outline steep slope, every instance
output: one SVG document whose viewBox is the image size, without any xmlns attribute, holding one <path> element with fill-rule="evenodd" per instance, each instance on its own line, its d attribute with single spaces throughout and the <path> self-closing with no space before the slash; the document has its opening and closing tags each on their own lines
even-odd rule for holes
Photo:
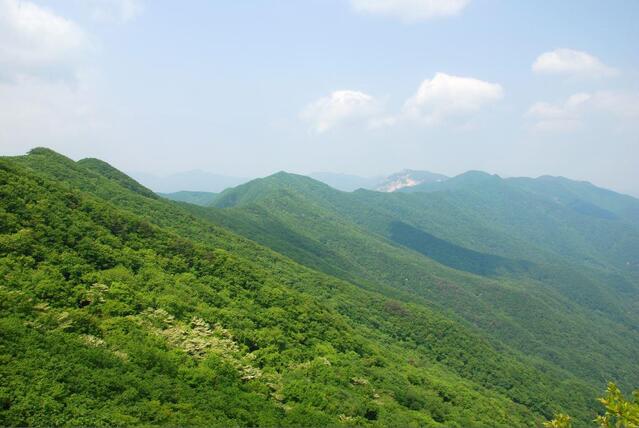
<svg viewBox="0 0 639 428">
<path fill-rule="evenodd" d="M 459 211 L 473 211 L 472 215 L 490 224 L 492 228 L 550 251 L 553 257 L 567 258 L 578 264 L 606 270 L 612 268 L 639 272 L 639 200 L 595 187 L 587 183 L 574 182 L 566 179 L 552 177 L 505 179 L 473 171 L 443 182 L 413 187 L 412 192 L 425 191 L 434 193 L 429 197 L 423 197 L 422 200 L 446 198 Z"/>
<path fill-rule="evenodd" d="M 105 162 L 94 158 L 88 158 L 78 161 L 78 164 L 88 169 L 96 172 L 115 181 L 119 184 L 128 189 L 147 197 L 156 198 L 157 196 L 150 190 L 141 185 L 129 177 Z M 35 154 L 39 150 L 35 149 Z M 39 149 L 43 150 L 47 149 Z"/>
<path fill-rule="evenodd" d="M 392 425 L 532 425 L 560 409 L 586 420 L 592 417 L 594 390 L 564 372 L 489 343 L 471 330 L 417 303 L 402 303 L 313 271 L 191 215 L 175 204 L 136 193 L 118 181 L 49 151 L 38 150 L 25 157 L 0 160 L 0 275 L 6 280 L 0 287 L 0 342 L 2 387 L 0 422 L 4 425 L 98 425 L 129 424 L 286 425 L 369 424 Z"/>
<path fill-rule="evenodd" d="M 280 173 L 224 192 L 216 200 L 215 204 L 223 209 L 193 209 L 195 214 L 215 221 L 290 256 L 299 262 L 385 294 L 436 306 L 481 330 L 489 337 L 564 368 L 592 384 L 600 384 L 602 378 L 613 378 L 630 387 L 639 382 L 639 370 L 634 361 L 639 349 L 636 284 L 628 274 L 607 263 L 590 266 L 587 262 L 578 264 L 558 254 L 557 248 L 540 240 L 531 248 L 524 234 L 510 233 L 516 226 L 500 228 L 489 222 L 479 202 L 471 211 L 458 209 L 458 197 L 451 198 L 444 192 L 427 205 L 428 194 L 406 195 L 359 191 L 352 194 L 339 192 L 306 177 Z M 505 252 L 474 245 L 475 240 L 494 234 L 491 243 L 498 246 L 503 237 Z M 441 219 L 447 235 L 439 235 L 442 229 L 426 227 L 428 214 L 439 210 L 434 221 Z M 489 183 L 501 179 L 480 173 L 480 181 Z M 575 246 L 586 238 L 580 237 L 561 244 L 567 247 Z M 545 227 L 543 214 L 532 227 Z M 533 207 L 539 202 L 532 196 L 525 204 Z M 550 218 L 551 227 L 559 228 L 561 224 Z M 454 236 L 459 232 L 465 233 L 460 240 Z"/>
</svg>

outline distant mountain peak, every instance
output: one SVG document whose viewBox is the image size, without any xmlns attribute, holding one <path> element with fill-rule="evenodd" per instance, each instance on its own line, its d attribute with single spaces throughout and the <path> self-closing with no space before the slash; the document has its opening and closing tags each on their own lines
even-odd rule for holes
<svg viewBox="0 0 639 428">
<path fill-rule="evenodd" d="M 461 181 L 484 182 L 489 182 L 502 180 L 500 176 L 496 174 L 491 174 L 483 171 L 477 170 L 470 170 L 455 177 L 453 177 L 457 180 Z"/>
<path fill-rule="evenodd" d="M 393 192 L 401 189 L 415 186 L 426 183 L 441 182 L 449 179 L 445 175 L 424 171 L 405 169 L 389 176 L 377 186 L 376 190 L 384 192 Z"/>
</svg>

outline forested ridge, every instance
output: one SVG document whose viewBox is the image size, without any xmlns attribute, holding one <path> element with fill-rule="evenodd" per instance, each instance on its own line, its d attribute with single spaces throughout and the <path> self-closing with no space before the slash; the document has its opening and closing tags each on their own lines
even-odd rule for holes
<svg viewBox="0 0 639 428">
<path fill-rule="evenodd" d="M 629 389 L 637 379 L 637 330 L 632 270 L 611 263 L 592 267 L 594 292 L 610 300 L 611 307 L 589 315 L 587 303 L 573 303 L 568 292 L 541 278 L 556 269 L 541 263 L 553 248 L 541 248 L 533 258 L 515 252 L 513 256 L 542 267 L 529 276 L 516 272 L 480 275 L 455 269 L 394 241 L 384 231 L 390 207 L 372 205 L 377 194 L 354 192 L 349 200 L 320 186 L 322 198 L 283 175 L 284 183 L 268 181 L 270 188 L 222 194 L 216 200 L 222 208 L 205 208 L 165 201 L 107 164 L 93 159 L 75 162 L 47 149 L 35 149 L 28 156 L 0 159 L 0 379 L 0 425 L 164 425 L 273 426 L 378 425 L 391 426 L 536 426 L 560 413 L 570 414 L 576 426 L 589 425 L 602 409 L 596 400 L 610 379 Z M 407 223 L 430 232 L 414 218 L 402 217 Z M 604 279 L 619 278 L 612 292 Z M 409 275 L 400 287 L 398 273 Z M 559 326 L 555 337 L 541 338 Z M 463 238 L 455 246 L 470 247 Z M 571 275 L 574 267 L 555 275 Z M 260 194 L 272 203 L 258 202 Z"/>
<path fill-rule="evenodd" d="M 281 173 L 236 187 L 220 194 L 210 209 L 190 207 L 191 211 L 271 247 L 304 264 L 395 297 L 400 289 L 415 299 L 433 305 L 482 331 L 484 335 L 568 370 L 590 383 L 614 378 L 630 389 L 639 382 L 639 368 L 635 357 L 639 353 L 638 316 L 639 289 L 633 265 L 606 263 L 606 255 L 611 249 L 611 236 L 617 235 L 629 244 L 622 257 L 629 260 L 639 260 L 639 250 L 633 250 L 637 228 L 631 221 L 575 218 L 572 210 L 552 205 L 553 212 L 546 214 L 550 202 L 520 189 L 511 189 L 497 177 L 472 173 L 470 187 L 458 193 L 451 191 L 405 194 L 359 191 L 352 193 L 341 192 L 302 176 Z M 533 242 L 530 238 L 538 228 L 541 235 L 549 229 L 564 239 Z M 597 266 L 589 264 L 589 256 L 598 258 Z M 564 247 L 570 247 L 575 256 L 565 255 Z M 607 230 L 608 234 L 593 232 Z"/>
</svg>

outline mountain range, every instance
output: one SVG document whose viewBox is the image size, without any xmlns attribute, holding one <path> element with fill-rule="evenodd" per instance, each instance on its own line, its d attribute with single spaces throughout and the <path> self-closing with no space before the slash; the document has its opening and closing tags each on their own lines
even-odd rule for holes
<svg viewBox="0 0 639 428">
<path fill-rule="evenodd" d="M 408 171 L 370 186 L 392 192 L 368 190 L 341 191 L 308 177 L 282 172 L 232 187 L 215 194 L 182 193 L 178 202 L 161 197 L 103 161 L 88 158 L 77 162 L 40 147 L 23 156 L 0 158 L 0 358 L 0 425 L 146 425 L 287 426 L 370 425 L 393 426 L 538 426 L 558 412 L 570 414 L 577 426 L 588 426 L 600 410 L 597 398 L 611 380 L 627 391 L 639 384 L 639 200 L 581 182 L 558 177 L 508 178 L 473 171 L 454 177 Z"/>
<path fill-rule="evenodd" d="M 161 177 L 154 175 L 134 172 L 133 176 L 146 186 L 152 189 L 168 199 L 189 202 L 201 205 L 207 205 L 208 197 L 204 195 L 219 193 L 226 189 L 251 181 L 248 179 L 214 174 L 202 171 L 190 171 Z M 389 192 L 418 185 L 446 180 L 446 176 L 425 171 L 406 170 L 386 176 L 372 177 L 363 177 L 355 175 L 324 172 L 313 173 L 309 176 L 336 189 L 349 192 L 359 189 L 365 189 Z"/>
</svg>

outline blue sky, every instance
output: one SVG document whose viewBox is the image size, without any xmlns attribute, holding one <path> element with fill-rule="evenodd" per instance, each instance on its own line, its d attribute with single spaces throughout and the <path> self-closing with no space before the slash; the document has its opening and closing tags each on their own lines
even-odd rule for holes
<svg viewBox="0 0 639 428">
<path fill-rule="evenodd" d="M 124 170 L 161 174 L 197 169 L 235 176 L 261 176 L 280 170 L 302 173 L 318 171 L 379 175 L 405 168 L 424 169 L 451 175 L 475 168 L 507 176 L 553 174 L 592 182 L 639 196 L 639 1 L 377 0 L 233 1 L 103 0 L 0 0 L 0 146 L 3 154 L 20 154 L 34 146 L 49 146 L 74 158 L 99 157 Z"/>
</svg>

